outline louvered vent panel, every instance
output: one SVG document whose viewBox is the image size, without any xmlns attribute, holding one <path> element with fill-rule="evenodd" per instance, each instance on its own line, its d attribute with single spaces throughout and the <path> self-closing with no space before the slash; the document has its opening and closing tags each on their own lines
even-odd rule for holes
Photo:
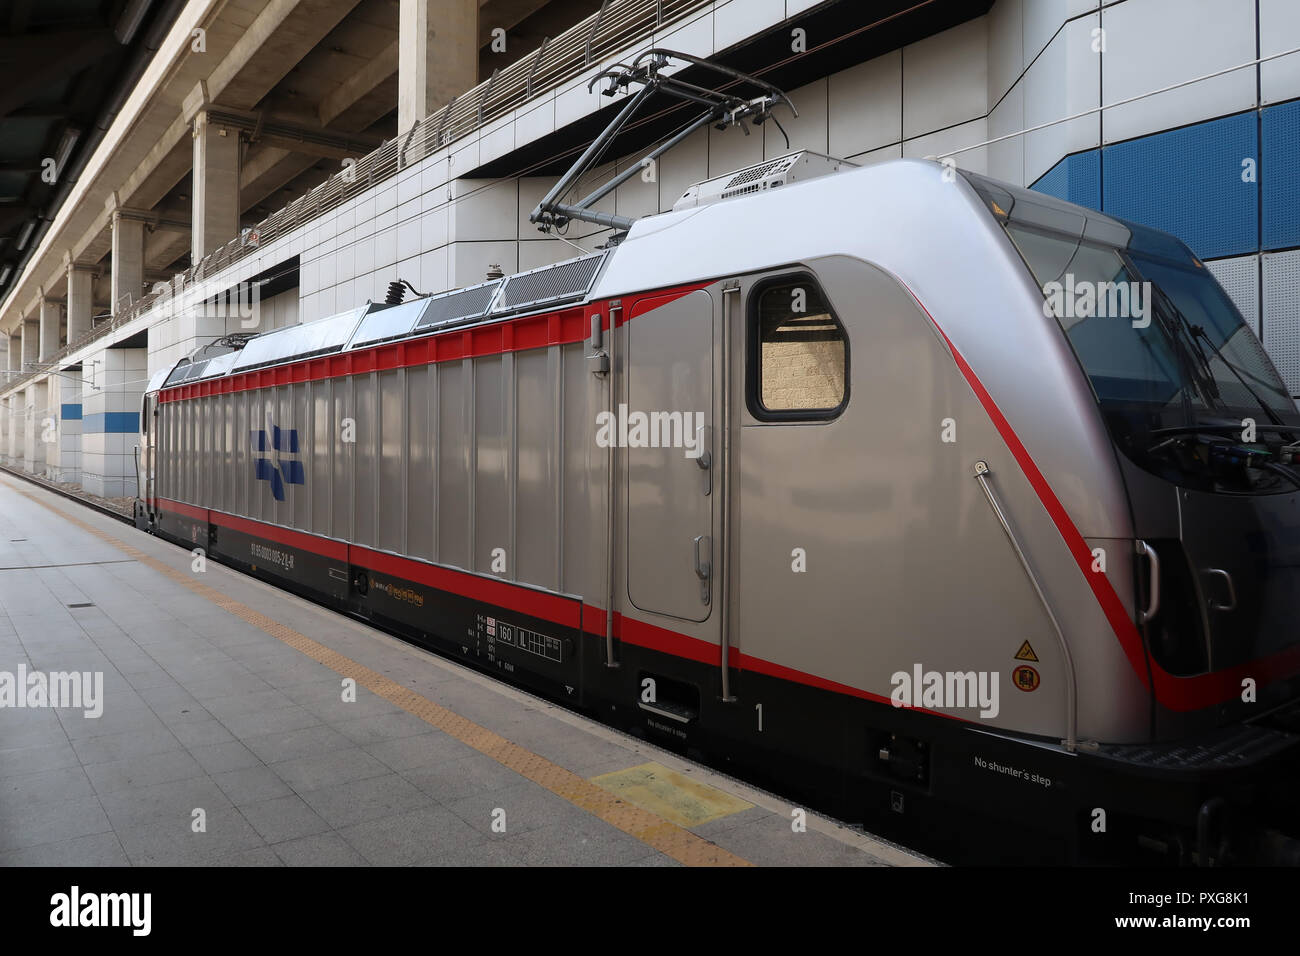
<svg viewBox="0 0 1300 956">
<path fill-rule="evenodd" d="M 530 305 L 540 305 L 557 301 L 584 297 L 589 289 L 604 258 L 604 254 L 600 253 L 509 277 L 495 310 L 514 310 Z"/>
</svg>

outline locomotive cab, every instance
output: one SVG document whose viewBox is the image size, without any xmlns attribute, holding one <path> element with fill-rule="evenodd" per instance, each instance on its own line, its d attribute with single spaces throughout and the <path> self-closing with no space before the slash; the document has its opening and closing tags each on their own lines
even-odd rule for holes
<svg viewBox="0 0 1300 956">
<path fill-rule="evenodd" d="M 1300 692 L 1300 631 L 1294 626 L 1300 607 L 1300 415 L 1286 385 L 1240 312 L 1191 249 L 1171 235 L 967 174 L 1044 293 L 1044 313 L 1058 322 L 1096 398 L 1131 505 L 1139 613 L 1153 692 L 1153 734 L 1158 740 L 1251 717 L 1295 700 Z"/>
</svg>

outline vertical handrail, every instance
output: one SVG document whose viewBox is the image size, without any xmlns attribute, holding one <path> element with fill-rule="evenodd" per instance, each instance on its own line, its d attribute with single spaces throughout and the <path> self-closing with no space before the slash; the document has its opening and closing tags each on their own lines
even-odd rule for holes
<svg viewBox="0 0 1300 956">
<path fill-rule="evenodd" d="M 619 664 L 614 657 L 614 613 L 617 566 L 617 551 L 615 545 L 616 507 L 616 441 L 609 441 L 607 462 L 607 566 L 606 667 L 617 668 Z M 611 302 L 608 311 L 610 328 L 606 348 L 609 358 L 608 387 L 609 410 L 611 414 L 616 413 L 618 396 L 616 389 L 617 368 L 615 339 L 616 327 L 616 312 L 622 312 L 621 302 Z"/>
<path fill-rule="evenodd" d="M 134 445 L 134 460 L 137 483 L 137 498 L 144 498 L 146 494 L 141 467 L 140 445 Z"/>
<path fill-rule="evenodd" d="M 731 524 L 729 517 L 731 502 L 731 400 L 730 367 L 731 363 L 730 332 L 732 320 L 731 302 L 733 294 L 738 298 L 740 290 L 738 284 L 722 290 L 721 370 L 722 434 L 720 453 L 717 460 L 721 463 L 721 474 L 719 478 L 721 518 L 721 527 L 719 555 L 714 562 L 715 574 L 720 564 L 721 569 L 718 587 L 721 592 L 720 608 L 721 698 L 724 702 L 735 702 L 730 687 L 729 659 L 730 649 L 730 615 L 731 579 L 730 568 L 733 552 L 731 546 Z"/>
<path fill-rule="evenodd" d="M 1160 604 L 1160 565 L 1158 553 L 1146 541 L 1138 540 L 1136 544 L 1137 553 L 1145 555 L 1149 560 L 1151 573 L 1148 600 L 1148 606 L 1141 611 L 1140 618 L 1142 624 L 1147 624 L 1155 617 L 1159 610 Z"/>
<path fill-rule="evenodd" d="M 988 481 L 991 472 L 985 460 L 977 460 L 974 467 L 974 474 L 1016 554 L 1054 628 L 1068 674 L 1066 685 L 1066 716 L 1067 734 L 1064 744 L 1068 752 L 1075 752 L 1077 745 L 1076 676 L 1074 662 L 1059 622 L 1013 530 Z"/>
</svg>

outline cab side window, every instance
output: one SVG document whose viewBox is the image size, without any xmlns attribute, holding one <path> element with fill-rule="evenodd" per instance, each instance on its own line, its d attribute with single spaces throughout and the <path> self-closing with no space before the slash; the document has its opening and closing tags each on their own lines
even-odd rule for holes
<svg viewBox="0 0 1300 956">
<path fill-rule="evenodd" d="M 848 401 L 848 338 L 816 281 L 810 275 L 800 274 L 767 280 L 750 292 L 748 335 L 749 344 L 747 401 L 752 415 L 763 421 L 811 421 L 835 418 Z"/>
</svg>

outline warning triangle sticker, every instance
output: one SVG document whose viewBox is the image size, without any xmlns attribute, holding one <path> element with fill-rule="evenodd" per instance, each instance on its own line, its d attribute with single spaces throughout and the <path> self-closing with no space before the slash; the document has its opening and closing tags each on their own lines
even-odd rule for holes
<svg viewBox="0 0 1300 956">
<path fill-rule="evenodd" d="M 1036 662 L 1039 660 L 1033 650 L 1029 642 L 1025 640 L 1015 655 L 1015 659 L 1019 660 L 1032 661 Z"/>
</svg>

